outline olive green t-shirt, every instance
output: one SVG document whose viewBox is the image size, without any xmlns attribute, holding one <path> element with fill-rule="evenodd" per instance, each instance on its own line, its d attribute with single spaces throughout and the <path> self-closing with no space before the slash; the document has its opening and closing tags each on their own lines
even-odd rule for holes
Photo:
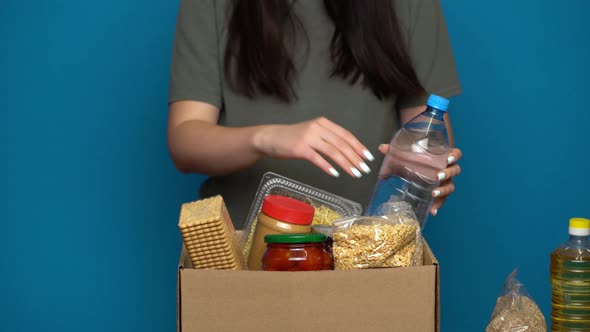
<svg viewBox="0 0 590 332">
<path fill-rule="evenodd" d="M 398 127 L 398 110 L 407 107 L 425 105 L 426 95 L 404 98 L 377 99 L 370 90 L 359 84 L 351 85 L 343 79 L 330 77 L 331 65 L 329 46 L 334 29 L 321 0 L 300 0 L 295 3 L 294 9 L 305 30 L 306 36 L 296 38 L 307 41 L 293 53 L 298 73 L 295 83 L 297 99 L 288 104 L 270 96 L 260 96 L 250 99 L 234 91 L 224 77 L 223 60 L 226 44 L 229 0 L 181 0 L 171 67 L 170 102 L 182 100 L 195 100 L 211 104 L 221 109 L 219 124 L 230 127 L 238 127 L 265 124 L 290 124 L 309 120 L 323 116 L 352 132 L 378 158 L 369 164 L 373 172 L 359 179 L 353 178 L 341 171 L 339 179 L 331 177 L 307 161 L 263 159 L 250 168 L 230 175 L 209 178 L 201 188 L 201 198 L 221 193 L 236 227 L 242 227 L 263 174 L 269 170 L 353 200 L 365 205 L 370 197 L 382 159 L 377 149 L 379 144 L 388 142 Z M 414 68 L 426 91 L 447 97 L 460 93 L 460 87 L 444 20 L 439 0 L 395 0 L 396 11 Z"/>
</svg>

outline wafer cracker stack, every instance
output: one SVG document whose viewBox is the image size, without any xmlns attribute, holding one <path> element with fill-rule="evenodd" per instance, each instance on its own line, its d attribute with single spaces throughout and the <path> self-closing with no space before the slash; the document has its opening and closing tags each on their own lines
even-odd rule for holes
<svg viewBox="0 0 590 332">
<path fill-rule="evenodd" d="M 221 195 L 210 198 L 188 203 L 182 204 L 179 223 L 179 227 L 194 268 L 201 269 L 227 269 L 240 270 L 245 268 L 245 261 L 240 249 L 238 239 L 228 212 Z"/>
</svg>

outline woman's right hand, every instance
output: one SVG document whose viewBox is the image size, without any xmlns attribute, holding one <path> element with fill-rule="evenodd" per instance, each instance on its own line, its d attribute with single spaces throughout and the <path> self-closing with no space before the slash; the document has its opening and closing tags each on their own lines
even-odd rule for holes
<svg viewBox="0 0 590 332">
<path fill-rule="evenodd" d="M 301 159 L 308 160 L 326 173 L 335 177 L 339 176 L 338 172 L 324 157 L 331 160 L 352 177 L 358 178 L 362 176 L 361 170 L 367 174 L 371 171 L 364 160 L 373 161 L 374 158 L 367 148 L 350 132 L 324 117 L 320 117 L 309 121 L 291 125 L 270 125 L 260 126 L 258 131 L 254 137 L 254 146 L 261 153 L 268 157 L 282 159 Z"/>
</svg>

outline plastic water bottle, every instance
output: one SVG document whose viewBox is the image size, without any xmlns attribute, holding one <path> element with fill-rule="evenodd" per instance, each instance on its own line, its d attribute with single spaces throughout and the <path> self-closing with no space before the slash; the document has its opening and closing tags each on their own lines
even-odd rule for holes
<svg viewBox="0 0 590 332">
<path fill-rule="evenodd" d="M 590 231 L 590 220 L 581 218 L 572 218 L 569 224 L 570 239 L 550 254 L 550 272 L 552 293 L 551 332 L 566 332 L 590 331 L 590 243 L 589 239 Z"/>
<path fill-rule="evenodd" d="M 433 190 L 438 187 L 440 183 L 438 175 L 441 170 L 447 167 L 450 148 L 444 116 L 449 104 L 448 100 L 436 95 L 431 95 L 428 100 L 426 110 L 403 126 L 394 136 L 390 144 L 388 153 L 385 157 L 380 169 L 376 186 L 365 215 L 388 215 L 388 202 L 405 201 L 412 206 L 421 226 L 424 226 L 434 199 L 432 195 Z"/>
</svg>

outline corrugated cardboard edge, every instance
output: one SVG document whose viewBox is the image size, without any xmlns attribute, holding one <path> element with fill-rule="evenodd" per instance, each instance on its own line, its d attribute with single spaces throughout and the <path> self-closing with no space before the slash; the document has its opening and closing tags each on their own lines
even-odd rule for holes
<svg viewBox="0 0 590 332">
<path fill-rule="evenodd" d="M 436 257 L 432 251 L 426 240 L 423 240 L 424 246 L 424 250 L 428 252 L 433 259 L 432 264 L 436 266 L 435 290 L 436 291 L 435 312 L 435 331 L 440 332 L 440 267 L 438 261 Z"/>
<path fill-rule="evenodd" d="M 180 332 L 181 326 L 181 320 L 180 316 L 182 311 L 181 310 L 181 295 L 180 291 L 181 287 L 180 282 L 181 284 L 181 272 L 182 268 L 178 268 L 180 269 L 177 272 L 177 332 Z"/>
<path fill-rule="evenodd" d="M 181 332 L 181 314 L 182 310 L 181 309 L 182 305 L 181 296 L 181 278 L 182 272 L 185 268 L 192 268 L 192 264 L 189 257 L 186 246 L 182 241 L 181 249 L 181 253 L 179 259 L 177 275 L 177 332 Z"/>
<path fill-rule="evenodd" d="M 182 242 L 181 249 L 181 253 L 179 259 L 177 274 L 177 332 L 180 332 L 181 328 L 181 293 L 181 273 L 184 268 L 184 264 L 183 261 L 186 256 L 186 249 L 184 245 L 184 242 Z"/>
</svg>

